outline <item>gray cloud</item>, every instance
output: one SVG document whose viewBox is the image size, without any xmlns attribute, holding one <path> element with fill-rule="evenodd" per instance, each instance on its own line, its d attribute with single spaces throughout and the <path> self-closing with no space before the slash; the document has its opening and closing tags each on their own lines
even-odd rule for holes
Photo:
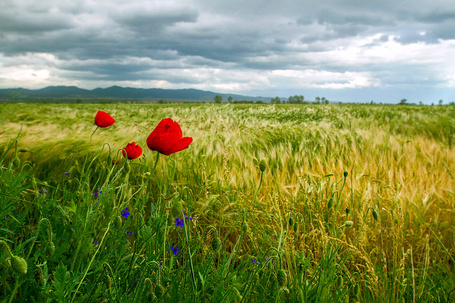
<svg viewBox="0 0 455 303">
<path fill-rule="evenodd" d="M 346 0 L 339 1 L 293 0 L 269 1 L 256 0 L 228 1 L 200 0 L 167 2 L 131 1 L 89 1 L 17 0 L 13 3 L 0 3 L 0 66 L 5 69 L 0 75 L 0 87 L 7 87 L 17 83 L 25 87 L 31 87 L 56 83 L 61 84 L 67 79 L 85 87 L 107 84 L 128 83 L 145 87 L 151 81 L 162 81 L 169 87 L 192 87 L 225 90 L 238 89 L 238 93 L 263 92 L 259 87 L 266 84 L 272 96 L 280 91 L 313 89 L 319 87 L 348 87 L 358 85 L 383 85 L 390 89 L 394 87 L 455 86 L 454 64 L 448 55 L 454 48 L 455 11 L 451 0 L 415 1 L 410 5 L 400 1 L 368 1 Z M 328 79 L 322 78 L 315 84 L 305 78 L 308 70 L 317 71 Z M 350 79 L 340 80 L 348 72 Z"/>
</svg>

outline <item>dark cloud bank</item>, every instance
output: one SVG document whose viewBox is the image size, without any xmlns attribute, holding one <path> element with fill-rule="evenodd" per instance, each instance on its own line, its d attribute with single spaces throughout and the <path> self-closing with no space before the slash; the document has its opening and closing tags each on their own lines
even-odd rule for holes
<svg viewBox="0 0 455 303">
<path fill-rule="evenodd" d="M 455 50 L 455 6 L 452 1 L 296 1 L 197 1 L 47 1 L 17 0 L 0 2 L 0 88 L 21 87 L 36 88 L 52 85 L 75 85 L 85 88 L 106 87 L 114 85 L 148 88 L 192 88 L 230 93 L 286 97 L 295 94 L 303 94 L 309 99 L 320 95 L 333 100 L 398 102 L 402 98 L 417 101 L 435 102 L 440 99 L 455 101 L 455 63 L 452 55 Z"/>
</svg>

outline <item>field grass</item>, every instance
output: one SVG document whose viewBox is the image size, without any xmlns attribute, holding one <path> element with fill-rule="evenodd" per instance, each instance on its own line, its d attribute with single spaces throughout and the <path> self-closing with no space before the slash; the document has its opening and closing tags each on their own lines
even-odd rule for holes
<svg viewBox="0 0 455 303">
<path fill-rule="evenodd" d="M 0 107 L 0 237 L 1 245 L 0 302 L 143 302 L 147 300 L 174 302 L 452 302 L 455 298 L 455 196 L 455 106 L 322 105 L 108 104 L 73 105 L 65 104 L 5 104 Z M 145 143 L 147 137 L 162 118 L 171 118 L 179 123 L 184 135 L 195 139 L 189 148 L 168 157 L 149 150 Z M 119 151 L 133 140 L 142 147 L 145 156 L 127 163 Z M 94 116 L 98 110 L 105 110 L 117 121 L 113 126 L 95 131 Z M 26 260 L 28 271 L 21 274 L 16 256 Z M 176 218 L 185 218 L 183 228 L 176 225 Z M 120 214 L 127 207 L 130 215 L 126 218 Z M 171 247 L 178 247 L 180 254 L 174 255 Z"/>
</svg>

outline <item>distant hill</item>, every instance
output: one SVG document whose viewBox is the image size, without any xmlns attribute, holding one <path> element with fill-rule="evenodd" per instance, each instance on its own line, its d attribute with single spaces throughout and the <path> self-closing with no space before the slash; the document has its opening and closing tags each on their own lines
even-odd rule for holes
<svg viewBox="0 0 455 303">
<path fill-rule="evenodd" d="M 235 100 L 246 100 L 270 102 L 271 97 L 256 97 L 233 94 L 224 94 L 208 91 L 193 89 L 163 89 L 155 88 L 147 89 L 124 87 L 114 86 L 107 88 L 98 88 L 91 90 L 83 89 L 73 86 L 50 86 L 40 89 L 33 90 L 20 88 L 12 89 L 0 89 L 0 100 L 7 101 L 56 101 L 75 100 L 79 99 L 84 100 L 97 100 L 140 101 L 214 101 L 214 97 L 218 95 L 222 96 L 225 103 L 230 95 Z"/>
</svg>

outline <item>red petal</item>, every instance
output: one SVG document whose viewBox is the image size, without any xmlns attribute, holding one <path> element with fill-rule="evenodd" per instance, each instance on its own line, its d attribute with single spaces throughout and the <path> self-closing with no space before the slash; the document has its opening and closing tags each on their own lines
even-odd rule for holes
<svg viewBox="0 0 455 303">
<path fill-rule="evenodd" d="M 178 123 L 169 118 L 165 118 L 167 119 L 163 119 L 147 138 L 147 146 L 152 150 L 156 150 L 164 154 L 174 146 L 182 137 L 182 132 L 180 127 Z"/>
<path fill-rule="evenodd" d="M 101 111 L 98 111 L 95 117 L 95 123 L 98 127 L 105 128 L 111 126 L 115 121 L 110 115 L 105 112 L 100 110 Z"/>
<path fill-rule="evenodd" d="M 163 153 L 163 154 L 168 155 L 182 150 L 188 148 L 188 146 L 192 143 L 193 139 L 190 137 L 183 137 L 174 144 L 168 151 L 164 152 Z"/>
</svg>

